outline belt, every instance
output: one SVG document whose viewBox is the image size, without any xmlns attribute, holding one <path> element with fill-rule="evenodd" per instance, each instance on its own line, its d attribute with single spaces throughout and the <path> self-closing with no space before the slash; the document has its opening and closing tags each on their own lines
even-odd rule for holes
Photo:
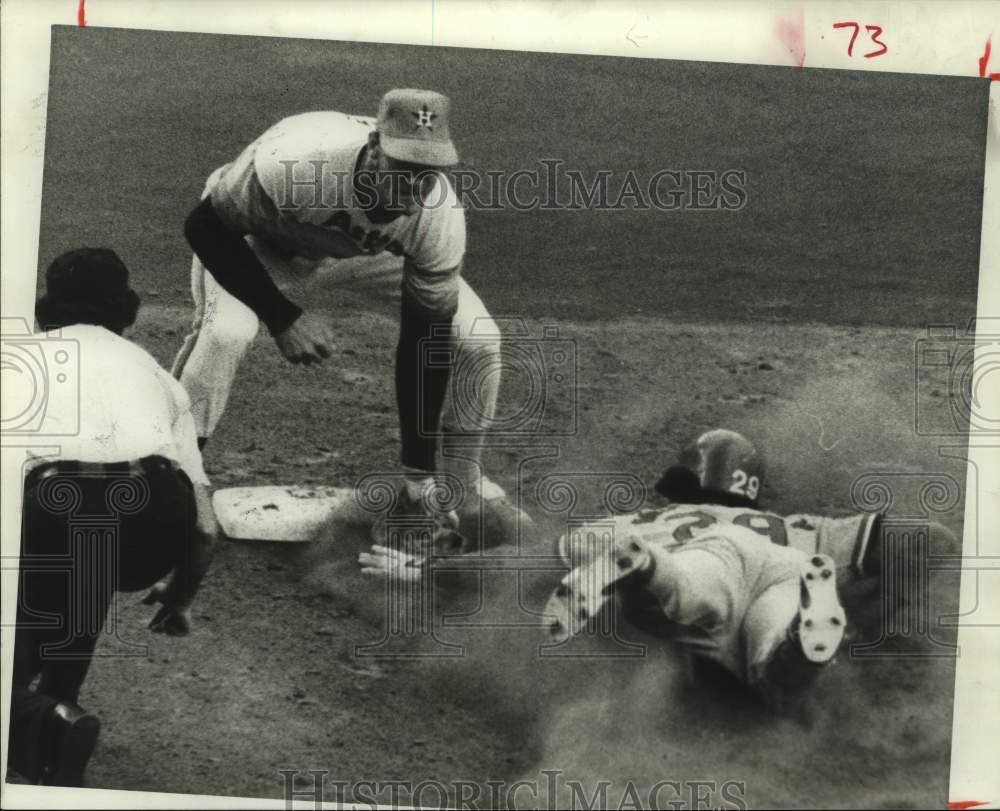
<svg viewBox="0 0 1000 811">
<path fill-rule="evenodd" d="M 158 455 L 150 455 L 137 460 L 117 462 L 83 462 L 75 460 L 55 460 L 43 463 L 32 469 L 25 478 L 25 486 L 31 486 L 43 479 L 58 475 L 96 477 L 149 475 L 175 469 L 175 464 L 168 459 Z"/>
</svg>

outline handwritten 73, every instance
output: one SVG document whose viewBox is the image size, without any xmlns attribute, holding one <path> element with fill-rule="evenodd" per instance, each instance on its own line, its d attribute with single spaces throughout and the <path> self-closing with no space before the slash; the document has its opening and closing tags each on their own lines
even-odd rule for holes
<svg viewBox="0 0 1000 811">
<path fill-rule="evenodd" d="M 881 46 L 881 48 L 862 55 L 866 58 L 870 58 L 883 55 L 888 51 L 887 45 L 877 38 L 883 33 L 882 27 L 877 25 L 865 25 L 864 28 L 869 34 L 870 39 L 873 44 Z M 853 28 L 853 32 L 851 36 L 847 51 L 849 57 L 853 55 L 854 46 L 860 30 L 861 26 L 858 22 L 849 21 L 832 24 L 834 29 L 849 28 Z"/>
</svg>

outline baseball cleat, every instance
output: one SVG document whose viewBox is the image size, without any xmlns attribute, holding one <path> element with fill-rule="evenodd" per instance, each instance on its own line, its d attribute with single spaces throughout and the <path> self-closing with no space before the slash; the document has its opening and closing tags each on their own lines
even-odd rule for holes
<svg viewBox="0 0 1000 811">
<path fill-rule="evenodd" d="M 818 664 L 826 663 L 834 657 L 844 636 L 846 621 L 845 613 L 838 599 L 836 583 L 836 568 L 830 556 L 817 554 L 807 559 L 802 565 L 800 572 L 800 605 L 798 615 L 798 630 L 799 642 L 803 655 L 811 662 Z"/>
<path fill-rule="evenodd" d="M 535 529 L 534 522 L 526 512 L 515 505 L 513 501 L 506 496 L 482 501 L 479 513 L 476 517 L 478 525 L 480 519 L 485 538 L 484 542 L 486 546 L 515 542 L 528 538 Z"/>
<path fill-rule="evenodd" d="M 473 542 L 474 546 L 484 548 L 513 543 L 530 538 L 535 529 L 535 524 L 526 511 L 517 506 L 515 500 L 509 497 L 501 487 L 484 475 L 479 482 L 466 488 L 466 496 L 459 510 L 460 533 Z"/>
<path fill-rule="evenodd" d="M 612 541 L 604 553 L 573 569 L 564 577 L 549 599 L 545 611 L 546 622 L 550 637 L 557 642 L 562 642 L 581 632 L 594 617 L 598 616 L 613 594 L 615 585 L 633 576 L 640 576 L 644 583 L 653 570 L 653 558 L 645 544 L 637 538 L 631 536 L 621 541 Z"/>
<path fill-rule="evenodd" d="M 458 517 L 454 510 L 446 511 L 434 509 L 429 498 L 413 499 L 405 488 L 399 494 L 396 504 L 389 510 L 379 515 L 372 526 L 371 537 L 374 544 L 394 548 L 415 555 L 425 555 L 435 551 L 447 552 L 454 548 L 461 548 L 463 544 L 462 536 L 458 532 Z M 437 549 L 440 545 L 449 549 Z"/>
</svg>

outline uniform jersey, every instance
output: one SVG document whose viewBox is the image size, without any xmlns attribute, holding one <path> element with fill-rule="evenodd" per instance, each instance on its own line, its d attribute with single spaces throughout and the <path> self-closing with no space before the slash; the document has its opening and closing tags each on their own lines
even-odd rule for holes
<svg viewBox="0 0 1000 811">
<path fill-rule="evenodd" d="M 49 387 L 46 417 L 60 434 L 56 450 L 35 453 L 26 466 L 26 471 L 42 463 L 59 459 L 86 462 L 127 462 L 153 455 L 160 455 L 177 463 L 193 482 L 207 486 L 209 482 L 204 470 L 188 395 L 183 386 L 138 345 L 100 326 L 77 324 L 59 329 L 58 338 L 77 345 L 79 373 L 78 386 L 66 385 Z"/>
<path fill-rule="evenodd" d="M 438 171 L 422 205 L 415 213 L 377 224 L 368 218 L 352 182 L 374 121 L 337 112 L 312 112 L 285 118 L 249 145 L 236 160 L 223 168 L 210 192 L 213 206 L 227 226 L 265 242 L 269 248 L 288 259 L 319 260 L 377 254 L 387 251 L 406 258 L 404 282 L 419 304 L 431 313 L 453 311 L 457 301 L 459 273 L 466 246 L 465 213 L 447 177 Z"/>
<path fill-rule="evenodd" d="M 775 545 L 787 547 L 809 554 L 820 553 L 834 558 L 840 582 L 861 577 L 861 563 L 870 540 L 876 531 L 881 513 L 863 513 L 841 518 L 834 518 L 803 514 L 785 516 L 744 507 L 731 507 L 709 504 L 688 505 L 672 504 L 664 508 L 642 510 L 636 513 L 612 516 L 574 528 L 559 539 L 559 553 L 572 568 L 590 559 L 616 538 L 637 537 L 645 543 L 670 548 L 688 543 L 693 539 L 718 530 L 724 525 L 744 527 Z"/>
<path fill-rule="evenodd" d="M 718 521 L 700 531 L 680 532 L 680 540 L 666 535 L 654 536 L 639 529 L 623 529 L 629 524 L 619 522 L 623 535 L 609 528 L 582 530 L 576 538 L 572 532 L 567 541 L 570 554 L 579 553 L 545 608 L 552 632 L 558 639 L 577 633 L 604 608 L 613 593 L 619 597 L 625 618 L 633 625 L 655 635 L 672 640 L 696 654 L 714 660 L 748 682 L 760 677 L 760 669 L 785 637 L 798 605 L 801 568 L 812 557 L 800 550 L 775 544 L 764 534 L 729 521 Z M 616 588 L 612 585 L 638 577 L 642 586 Z M 649 522 L 633 527 L 650 527 Z"/>
</svg>

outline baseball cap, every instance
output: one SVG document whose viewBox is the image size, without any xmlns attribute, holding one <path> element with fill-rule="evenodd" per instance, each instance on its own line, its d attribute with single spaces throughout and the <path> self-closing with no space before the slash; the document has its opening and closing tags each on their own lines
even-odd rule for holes
<svg viewBox="0 0 1000 811">
<path fill-rule="evenodd" d="M 754 445 L 739 433 L 725 429 L 716 429 L 704 433 L 682 451 L 677 464 L 666 471 L 656 485 L 657 492 L 675 501 L 692 501 L 698 489 L 703 493 L 728 494 L 755 505 L 764 479 L 764 465 Z"/>
<path fill-rule="evenodd" d="M 449 125 L 450 101 L 446 96 L 433 91 L 417 89 L 393 89 L 386 93 L 380 102 L 376 128 L 380 136 L 380 143 L 385 154 L 396 160 L 440 167 L 452 166 L 458 162 L 458 155 L 450 136 Z"/>
</svg>

